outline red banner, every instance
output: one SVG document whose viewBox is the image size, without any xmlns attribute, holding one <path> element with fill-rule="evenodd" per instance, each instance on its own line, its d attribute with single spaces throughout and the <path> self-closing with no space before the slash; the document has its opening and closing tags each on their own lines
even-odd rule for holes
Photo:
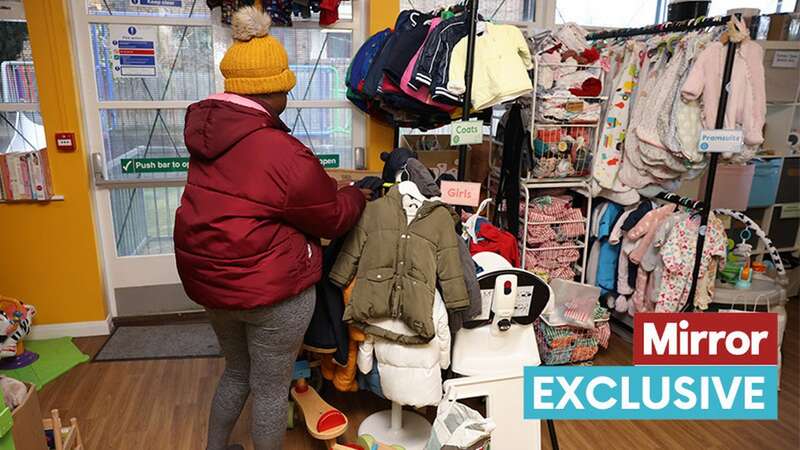
<svg viewBox="0 0 800 450">
<path fill-rule="evenodd" d="M 778 355 L 778 318 L 776 313 L 729 313 L 637 313 L 634 318 L 634 365 L 777 365 Z"/>
</svg>

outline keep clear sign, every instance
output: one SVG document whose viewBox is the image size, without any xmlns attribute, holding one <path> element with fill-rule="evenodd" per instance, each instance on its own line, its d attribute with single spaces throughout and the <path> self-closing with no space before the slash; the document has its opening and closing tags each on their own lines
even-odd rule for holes
<svg viewBox="0 0 800 450">
<path fill-rule="evenodd" d="M 156 68 L 157 60 L 156 48 L 157 32 L 156 27 L 151 26 L 123 25 L 111 24 L 109 28 L 112 45 L 114 67 L 113 72 L 115 78 L 142 77 L 157 77 L 157 72 Z"/>
<path fill-rule="evenodd" d="M 138 5 L 142 6 L 163 7 L 182 7 L 182 0 L 130 0 L 130 3 L 135 6 Z"/>
</svg>

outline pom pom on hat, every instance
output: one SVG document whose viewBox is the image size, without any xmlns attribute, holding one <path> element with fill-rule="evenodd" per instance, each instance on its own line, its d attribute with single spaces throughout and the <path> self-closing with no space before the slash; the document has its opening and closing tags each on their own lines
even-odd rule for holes
<svg viewBox="0 0 800 450">
<path fill-rule="evenodd" d="M 268 35 L 272 22 L 271 18 L 268 14 L 253 6 L 246 6 L 236 11 L 232 19 L 232 36 L 236 41 L 247 42 L 254 38 L 261 37 Z"/>
<path fill-rule="evenodd" d="M 247 6 L 237 10 L 232 19 L 232 33 L 234 41 L 220 63 L 220 70 L 225 78 L 225 91 L 237 94 L 266 94 L 282 92 L 287 93 L 296 85 L 296 78 L 289 66 L 288 56 L 281 42 L 269 33 L 272 21 L 269 15 L 257 7 Z"/>
</svg>

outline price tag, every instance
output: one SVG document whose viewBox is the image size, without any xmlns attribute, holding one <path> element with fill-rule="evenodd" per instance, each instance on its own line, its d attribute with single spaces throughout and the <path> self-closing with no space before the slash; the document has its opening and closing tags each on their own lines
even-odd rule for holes
<svg viewBox="0 0 800 450">
<path fill-rule="evenodd" d="M 800 64 L 800 51 L 776 51 L 773 56 L 772 67 L 777 68 L 797 68 Z"/>
<path fill-rule="evenodd" d="M 723 130 L 703 129 L 701 132 L 698 147 L 699 151 L 703 153 L 724 153 L 722 152 L 739 153 L 742 151 L 743 143 L 743 132 L 740 130 Z"/>
<path fill-rule="evenodd" d="M 781 212 L 780 219 L 793 218 L 800 218 L 800 203 L 793 203 L 791 204 L 786 204 L 781 207 Z"/>
<path fill-rule="evenodd" d="M 472 120 L 470 121 L 466 121 L 456 122 L 451 125 L 451 140 L 450 144 L 453 146 L 459 145 L 478 144 L 482 143 L 483 139 L 483 122 L 479 120 Z"/>
<path fill-rule="evenodd" d="M 570 101 L 572 102 L 567 102 L 565 103 L 565 107 L 566 111 L 574 113 L 579 113 L 583 111 L 584 107 L 584 102 L 582 101 Z"/>
</svg>

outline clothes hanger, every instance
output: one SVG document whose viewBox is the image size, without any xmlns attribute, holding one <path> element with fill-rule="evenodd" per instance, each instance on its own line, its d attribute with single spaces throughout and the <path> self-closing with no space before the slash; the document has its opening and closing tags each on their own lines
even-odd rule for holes
<svg viewBox="0 0 800 450">
<path fill-rule="evenodd" d="M 478 218 L 482 217 L 481 214 L 486 207 L 493 202 L 493 198 L 487 198 L 480 203 L 478 208 L 475 213 L 466 220 L 463 224 L 463 228 L 465 233 L 471 238 L 473 243 L 477 243 L 478 242 L 476 226 Z"/>
<path fill-rule="evenodd" d="M 430 200 L 422 194 L 416 184 L 410 181 L 403 181 L 398 184 L 398 189 L 401 195 L 406 195 L 420 202 L 424 202 Z"/>
</svg>

